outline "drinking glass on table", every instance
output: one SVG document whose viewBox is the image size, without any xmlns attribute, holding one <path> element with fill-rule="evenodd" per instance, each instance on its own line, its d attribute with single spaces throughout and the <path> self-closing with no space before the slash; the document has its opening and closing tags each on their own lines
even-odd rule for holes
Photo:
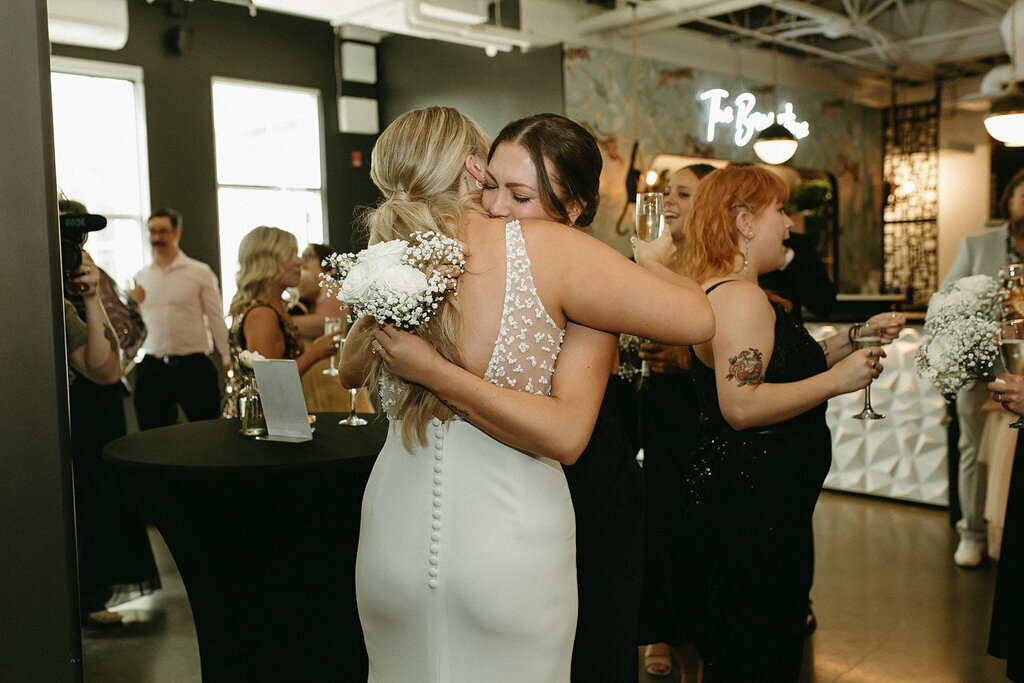
<svg viewBox="0 0 1024 683">
<path fill-rule="evenodd" d="M 652 241 L 660 237 L 663 231 L 665 218 L 664 201 L 664 195 L 659 192 L 643 192 L 636 195 L 636 211 L 635 220 L 637 236 L 641 240 Z"/>
<path fill-rule="evenodd" d="M 358 387 L 349 389 L 350 395 L 350 413 L 348 417 L 339 421 L 339 425 L 360 426 L 368 424 L 367 420 L 360 417 L 356 414 L 356 402 L 358 390 Z M 348 337 L 341 339 L 342 348 Z"/>
<path fill-rule="evenodd" d="M 852 339 L 855 350 L 881 346 L 881 327 L 874 323 L 865 323 L 855 324 Z M 875 411 L 871 404 L 871 382 L 865 388 L 864 405 L 862 411 L 852 416 L 856 419 L 872 420 L 879 419 L 884 419 L 885 416 Z"/>
<path fill-rule="evenodd" d="M 341 334 L 343 330 L 343 319 L 339 317 L 326 317 L 324 320 L 324 334 L 336 337 L 339 342 L 341 341 Z M 331 376 L 339 376 L 339 371 L 334 363 L 337 355 L 336 351 L 330 358 L 330 367 L 323 370 L 322 374 Z"/>
<path fill-rule="evenodd" d="M 1000 355 L 1006 372 L 1018 375 L 1024 375 L 1024 319 L 1004 321 L 1001 325 L 999 338 L 1000 344 Z M 1010 423 L 1008 427 L 1019 429 L 1024 428 L 1024 417 L 1020 417 L 1014 422 Z"/>
</svg>

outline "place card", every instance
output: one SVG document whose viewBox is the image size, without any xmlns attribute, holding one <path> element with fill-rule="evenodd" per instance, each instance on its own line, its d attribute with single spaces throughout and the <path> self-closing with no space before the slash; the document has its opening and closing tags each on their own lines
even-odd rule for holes
<svg viewBox="0 0 1024 683">
<path fill-rule="evenodd" d="M 270 360 L 254 360 L 253 365 L 267 426 L 267 436 L 258 438 L 262 440 L 293 442 L 305 442 L 313 438 L 296 361 L 273 359 Z"/>
</svg>

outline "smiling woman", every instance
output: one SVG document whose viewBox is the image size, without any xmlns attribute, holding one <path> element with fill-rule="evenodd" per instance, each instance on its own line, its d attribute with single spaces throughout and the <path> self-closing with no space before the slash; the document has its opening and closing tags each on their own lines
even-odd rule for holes
<svg viewBox="0 0 1024 683">
<path fill-rule="evenodd" d="M 236 398 L 243 384 L 243 372 L 238 356 L 245 350 L 257 352 L 267 359 L 295 359 L 300 375 L 319 360 L 333 354 L 338 346 L 333 336 L 324 335 L 312 341 L 303 349 L 297 330 L 287 311 L 283 295 L 286 288 L 299 286 L 303 259 L 299 258 L 295 236 L 275 227 L 260 226 L 252 230 L 242 239 L 238 254 L 239 269 L 236 278 L 237 291 L 232 301 L 229 313 L 233 321 L 229 334 L 232 368 L 227 383 L 223 417 L 235 417 L 237 413 Z"/>
</svg>

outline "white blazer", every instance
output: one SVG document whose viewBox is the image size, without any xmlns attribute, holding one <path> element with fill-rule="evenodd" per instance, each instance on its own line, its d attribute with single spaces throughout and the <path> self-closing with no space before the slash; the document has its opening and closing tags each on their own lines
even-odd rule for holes
<svg viewBox="0 0 1024 683">
<path fill-rule="evenodd" d="M 962 240 L 955 260 L 944 280 L 942 286 L 966 276 L 983 274 L 998 277 L 999 271 L 1005 269 L 1007 262 L 1008 223 L 1003 225 L 978 234 L 966 237 Z"/>
</svg>

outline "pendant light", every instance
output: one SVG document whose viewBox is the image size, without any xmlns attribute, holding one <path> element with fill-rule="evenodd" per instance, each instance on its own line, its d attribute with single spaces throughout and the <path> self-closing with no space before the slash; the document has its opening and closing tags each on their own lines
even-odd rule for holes
<svg viewBox="0 0 1024 683">
<path fill-rule="evenodd" d="M 753 144 L 754 153 L 764 162 L 770 164 L 780 164 L 789 160 L 796 152 L 798 143 L 794 135 L 787 129 L 776 121 L 759 133 Z M 775 2 L 773 1 L 771 7 L 770 21 L 771 31 L 771 86 L 773 113 L 777 111 L 777 68 L 776 15 Z"/>
<path fill-rule="evenodd" d="M 1024 147 L 1024 96 L 1017 81 L 1017 67 L 1015 55 L 1017 49 L 1016 40 L 1016 17 L 1020 1 L 1010 6 L 1010 45 L 1009 54 L 1011 67 L 1009 84 L 1003 96 L 993 102 L 983 122 L 988 132 L 992 137 L 1010 147 Z"/>
</svg>

